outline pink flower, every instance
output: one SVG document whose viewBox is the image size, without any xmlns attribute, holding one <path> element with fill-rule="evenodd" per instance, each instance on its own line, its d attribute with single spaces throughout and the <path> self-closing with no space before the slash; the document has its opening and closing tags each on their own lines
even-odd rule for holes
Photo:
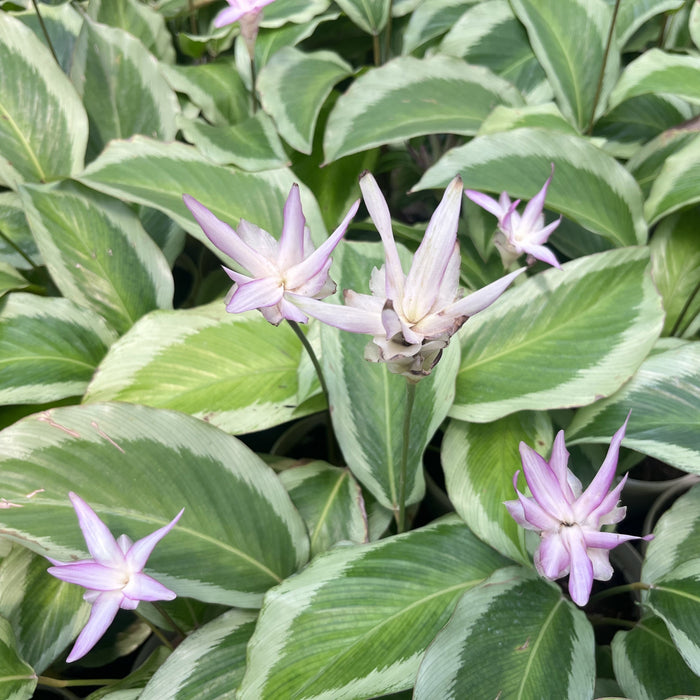
<svg viewBox="0 0 700 700">
<path fill-rule="evenodd" d="M 557 268 L 561 267 L 554 254 L 543 245 L 551 234 L 559 225 L 561 218 L 544 227 L 543 211 L 547 190 L 552 178 L 550 175 L 540 191 L 527 205 L 522 216 L 516 210 L 521 200 L 511 201 L 507 193 L 503 191 L 498 200 L 473 190 L 466 190 L 464 195 L 498 218 L 498 232 L 495 242 L 501 253 L 504 264 L 507 268 L 524 252 L 533 259 L 538 259 Z M 552 163 L 552 176 L 555 167 Z"/>
<path fill-rule="evenodd" d="M 84 656 L 100 639 L 114 619 L 119 608 L 134 610 L 140 601 L 174 600 L 176 594 L 151 577 L 142 572 L 148 558 L 156 545 L 175 525 L 183 513 L 184 509 L 167 525 L 134 543 L 125 534 L 116 539 L 88 504 L 71 491 L 69 495 L 74 508 L 89 551 L 93 559 L 65 563 L 49 559 L 54 566 L 47 570 L 53 576 L 69 583 L 75 583 L 86 588 L 84 599 L 93 605 L 88 622 L 79 635 L 67 661 L 72 662 Z"/>
<path fill-rule="evenodd" d="M 540 574 L 549 579 L 555 580 L 569 574 L 569 592 L 573 601 L 583 607 L 588 601 L 594 579 L 605 581 L 611 578 L 613 570 L 609 562 L 609 551 L 623 542 L 641 538 L 601 530 L 601 526 L 620 522 L 625 516 L 626 508 L 617 505 L 626 480 L 627 474 L 613 490 L 609 490 L 615 475 L 620 445 L 625 433 L 628 418 L 614 436 L 606 457 L 600 469 L 587 489 L 582 492 L 581 482 L 567 467 L 569 454 L 565 447 L 564 432 L 560 431 L 555 440 L 549 463 L 524 443 L 519 444 L 525 478 L 533 497 L 526 497 L 517 490 L 517 471 L 513 481 L 519 499 L 505 502 L 508 511 L 518 524 L 527 529 L 540 532 L 541 541 L 534 555 L 535 567 Z M 641 539 L 650 540 L 653 536 L 649 535 Z"/>
<path fill-rule="evenodd" d="M 266 5 L 271 4 L 275 0 L 227 0 L 229 6 L 218 13 L 214 21 L 214 26 L 218 28 L 228 25 L 245 18 L 244 22 L 257 19 L 262 10 Z"/>
</svg>

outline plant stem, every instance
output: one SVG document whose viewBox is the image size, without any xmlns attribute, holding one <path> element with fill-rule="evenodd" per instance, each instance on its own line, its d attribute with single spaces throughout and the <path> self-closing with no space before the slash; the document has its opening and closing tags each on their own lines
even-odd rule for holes
<svg viewBox="0 0 700 700">
<path fill-rule="evenodd" d="M 337 462 L 336 443 L 332 428 L 332 423 L 330 415 L 330 410 L 331 406 L 329 394 L 322 368 L 314 351 L 306 336 L 299 326 L 297 322 L 287 319 L 287 322 L 298 337 L 312 362 L 328 407 L 327 416 L 327 425 L 328 461 L 333 464 Z"/>
<path fill-rule="evenodd" d="M 259 106 L 258 100 L 256 92 L 256 80 L 257 82 L 255 59 L 253 50 L 250 56 L 251 84 L 252 112 L 254 114 L 256 113 Z"/>
<path fill-rule="evenodd" d="M 122 679 L 69 679 L 65 680 L 57 679 L 45 676 L 38 676 L 38 684 L 54 688 L 62 688 L 76 686 L 106 686 L 114 684 L 120 681 Z"/>
<path fill-rule="evenodd" d="M 160 615 L 164 618 L 183 639 L 186 638 L 187 635 L 167 611 L 163 607 L 160 603 L 156 602 L 152 602 L 153 607 L 157 610 Z"/>
<path fill-rule="evenodd" d="M 631 629 L 636 627 L 638 623 L 624 619 L 600 616 L 596 615 L 591 615 L 589 618 L 589 622 L 594 625 L 600 626 L 605 625 L 616 626 Z"/>
<path fill-rule="evenodd" d="M 598 82 L 591 112 L 590 121 L 586 133 L 590 135 L 592 131 L 595 117 L 595 113 L 602 89 L 607 61 L 614 34 L 616 21 L 621 0 L 616 0 L 611 21 L 605 49 L 599 76 Z"/>
<path fill-rule="evenodd" d="M 53 57 L 57 64 L 61 67 L 50 38 L 37 4 L 37 0 L 31 0 L 43 33 L 47 42 L 48 46 Z"/>
<path fill-rule="evenodd" d="M 377 67 L 381 65 L 381 54 L 380 43 L 378 34 L 373 34 L 373 57 L 374 63 Z"/>
<path fill-rule="evenodd" d="M 590 602 L 594 602 L 623 593 L 639 590 L 649 590 L 652 585 L 642 582 L 638 582 L 616 586 L 602 591 L 590 597 Z"/>
<path fill-rule="evenodd" d="M 397 528 L 397 532 L 401 533 L 405 531 L 406 491 L 406 486 L 407 468 L 411 421 L 412 412 L 415 399 L 416 387 L 417 383 L 408 378 L 406 381 L 406 402 L 404 416 L 402 436 L 402 446 L 399 476 L 398 509 L 396 516 Z"/>
<path fill-rule="evenodd" d="M 687 312 L 696 296 L 700 290 L 700 281 L 699 281 L 685 303 L 681 310 L 674 326 L 670 333 L 670 336 L 675 336 L 678 331 L 679 331 L 682 320 L 684 316 Z"/>
<path fill-rule="evenodd" d="M 391 56 L 391 44 L 392 22 L 392 18 L 393 0 L 389 0 L 389 8 L 387 21 L 385 31 L 385 48 L 384 61 L 386 62 Z"/>
</svg>

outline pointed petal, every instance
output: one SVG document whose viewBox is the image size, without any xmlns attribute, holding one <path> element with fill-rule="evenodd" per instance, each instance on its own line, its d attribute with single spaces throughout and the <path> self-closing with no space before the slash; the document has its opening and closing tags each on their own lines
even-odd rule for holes
<svg viewBox="0 0 700 700">
<path fill-rule="evenodd" d="M 637 536 L 620 534 L 611 532 L 589 531 L 584 532 L 585 541 L 587 546 L 600 549 L 611 550 L 624 542 L 638 539 L 642 539 Z"/>
<path fill-rule="evenodd" d="M 608 550 L 595 548 L 589 548 L 587 551 L 588 556 L 591 561 L 593 570 L 593 578 L 597 580 L 604 581 L 610 580 L 614 572 L 609 560 L 609 554 Z"/>
<path fill-rule="evenodd" d="M 242 240 L 232 228 L 220 220 L 202 204 L 192 197 L 186 194 L 182 196 L 186 205 L 199 225 L 212 243 L 220 250 L 238 263 L 255 277 L 258 277 L 269 274 L 272 267 L 272 263 Z"/>
<path fill-rule="evenodd" d="M 458 300 L 459 292 L 459 279 L 461 263 L 461 259 L 458 242 L 455 242 L 452 253 L 444 272 L 443 277 L 439 285 L 437 297 L 434 305 L 433 312 L 438 313 L 443 309 Z"/>
<path fill-rule="evenodd" d="M 527 243 L 520 246 L 524 252 L 536 259 L 546 263 L 560 270 L 561 266 L 553 252 L 543 245 L 535 245 Z"/>
<path fill-rule="evenodd" d="M 431 218 L 422 241 L 414 256 L 410 271 L 407 276 L 402 301 L 402 311 L 411 322 L 416 323 L 422 319 L 434 305 L 447 267 L 453 254 L 456 241 L 462 197 L 462 180 L 458 175 L 448 186 L 439 205 Z"/>
<path fill-rule="evenodd" d="M 235 232 L 243 242 L 258 253 L 269 262 L 277 261 L 279 252 L 279 243 L 270 233 L 258 226 L 244 219 L 241 218 Z"/>
<path fill-rule="evenodd" d="M 557 477 L 544 459 L 524 442 L 520 442 L 519 448 L 526 481 L 535 500 L 542 508 L 559 522 L 573 522 L 573 517 L 570 505 L 561 490 Z"/>
<path fill-rule="evenodd" d="M 562 492 L 570 503 L 573 503 L 575 499 L 581 492 L 581 486 L 580 482 L 568 468 L 569 453 L 566 449 L 564 431 L 560 430 L 555 438 L 549 463 L 550 467 L 557 477 Z M 574 490 L 578 484 L 578 491 Z"/>
<path fill-rule="evenodd" d="M 376 335 L 381 335 L 384 331 L 381 321 L 381 310 L 377 312 L 352 307 L 329 303 L 288 293 L 286 297 L 307 314 L 327 324 L 349 332 Z"/>
<path fill-rule="evenodd" d="M 602 524 L 610 524 L 621 521 L 624 517 L 626 512 L 626 508 L 617 506 L 620 500 L 621 493 L 629 475 L 626 474 L 613 490 L 608 493 L 598 506 L 589 514 L 581 514 L 592 527 L 599 529 Z M 577 506 L 573 510 L 577 514 Z"/>
<path fill-rule="evenodd" d="M 219 12 L 214 19 L 214 26 L 217 28 L 221 28 L 237 21 L 246 13 L 243 9 L 232 7 L 227 7 Z"/>
<path fill-rule="evenodd" d="M 181 517 L 184 511 L 184 507 L 175 517 L 171 522 L 155 531 L 149 535 L 139 540 L 132 545 L 126 556 L 126 560 L 131 572 L 141 571 L 144 567 L 149 557 L 157 543 L 170 532 Z"/>
<path fill-rule="evenodd" d="M 72 662 L 82 657 L 90 651 L 103 635 L 114 619 L 119 608 L 122 597 L 121 592 L 108 592 L 100 594 L 93 604 L 88 622 L 79 635 L 73 648 L 67 658 L 67 662 Z"/>
<path fill-rule="evenodd" d="M 551 533 L 543 537 L 535 556 L 535 563 L 537 571 L 550 580 L 555 580 L 565 575 L 570 569 L 570 555 L 562 539 L 558 533 Z"/>
<path fill-rule="evenodd" d="M 486 195 L 477 191 L 467 189 L 463 192 L 469 199 L 498 218 L 500 219 L 505 212 L 504 208 L 501 203 Z"/>
<path fill-rule="evenodd" d="M 560 525 L 559 521 L 546 511 L 532 498 L 525 497 L 517 488 L 517 480 L 520 472 L 518 469 L 513 478 L 513 485 L 517 495 L 518 501 L 506 501 L 505 505 L 511 515 L 516 521 L 520 525 L 525 528 L 542 532 L 549 531 L 556 531 Z"/>
<path fill-rule="evenodd" d="M 69 497 L 76 512 L 81 530 L 85 539 L 88 550 L 95 561 L 99 564 L 116 568 L 123 567 L 124 563 L 124 557 L 114 537 L 106 526 L 87 503 L 74 493 L 70 492 Z"/>
<path fill-rule="evenodd" d="M 593 566 L 587 554 L 584 537 L 580 527 L 574 526 L 562 528 L 561 535 L 570 555 L 569 592 L 574 603 L 580 606 L 585 606 L 589 600 L 593 579 Z"/>
<path fill-rule="evenodd" d="M 267 277 L 257 279 L 237 287 L 226 308 L 229 313 L 240 313 L 250 310 L 268 306 L 272 306 L 279 303 L 284 293 L 284 288 L 279 279 Z"/>
<path fill-rule="evenodd" d="M 284 271 L 300 262 L 303 258 L 305 218 L 303 213 L 298 185 L 294 182 L 284 207 L 283 218 L 284 222 L 279 242 L 279 250 L 278 265 Z"/>
<path fill-rule="evenodd" d="M 108 591 L 121 590 L 128 578 L 128 571 L 125 564 L 120 568 L 113 568 L 89 561 L 73 562 L 55 567 L 51 567 L 47 570 L 52 576 L 69 583 L 77 584 L 91 590 L 102 591 Z"/>
<path fill-rule="evenodd" d="M 142 573 L 133 574 L 128 584 L 122 591 L 124 595 L 131 600 L 136 601 L 162 601 L 173 600 L 177 597 L 175 593 L 153 578 Z"/>
<path fill-rule="evenodd" d="M 509 274 L 508 274 L 483 288 L 455 302 L 442 311 L 443 314 L 453 316 L 472 316 L 488 307 L 502 294 L 516 277 L 524 272 L 527 268 L 521 268 Z"/>
<path fill-rule="evenodd" d="M 366 172 L 360 177 L 360 186 L 365 204 L 372 220 L 382 240 L 385 252 L 386 268 L 386 285 L 385 296 L 395 300 L 403 297 L 404 277 L 392 230 L 390 213 L 386 202 L 376 181 L 370 173 Z"/>
<path fill-rule="evenodd" d="M 543 210 L 548 187 L 551 181 L 552 175 L 546 181 L 540 191 L 536 194 L 534 198 L 530 200 L 526 206 L 521 219 L 521 224 L 524 229 L 530 231 L 538 227 L 536 225 Z"/>
<path fill-rule="evenodd" d="M 560 218 L 554 221 L 540 229 L 534 232 L 529 236 L 529 240 L 532 244 L 539 245 L 545 243 L 551 234 L 560 224 L 563 217 L 561 215 Z"/>
</svg>

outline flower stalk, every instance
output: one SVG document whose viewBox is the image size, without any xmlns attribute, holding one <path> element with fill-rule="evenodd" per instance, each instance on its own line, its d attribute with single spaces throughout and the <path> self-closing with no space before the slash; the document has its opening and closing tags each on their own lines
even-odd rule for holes
<svg viewBox="0 0 700 700">
<path fill-rule="evenodd" d="M 401 533 L 405 531 L 406 509 L 406 491 L 407 469 L 409 447 L 411 431 L 411 419 L 415 398 L 417 382 L 407 376 L 406 381 L 406 400 L 403 424 L 401 459 L 399 467 L 398 502 L 398 509 L 396 514 L 397 532 Z"/>
</svg>

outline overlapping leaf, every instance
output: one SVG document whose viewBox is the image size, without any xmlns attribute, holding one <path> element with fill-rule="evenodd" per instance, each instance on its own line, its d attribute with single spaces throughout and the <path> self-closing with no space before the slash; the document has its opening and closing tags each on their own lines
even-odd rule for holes
<svg viewBox="0 0 700 700">
<path fill-rule="evenodd" d="M 465 6 L 470 2 L 463 0 L 423 0 L 411 14 L 406 28 L 403 35 L 402 54 L 410 54 L 417 48 L 448 31 L 465 11 Z"/>
<path fill-rule="evenodd" d="M 411 687 L 421 658 L 427 646 L 449 618 L 460 594 L 478 584 L 507 561 L 479 540 L 454 516 L 426 527 L 368 545 L 341 547 L 318 557 L 301 573 L 269 592 L 249 647 L 248 666 L 239 694 L 241 700 L 333 698 L 337 700 L 377 696 Z"/>
<path fill-rule="evenodd" d="M 480 136 L 463 146 L 452 149 L 425 173 L 414 189 L 446 186 L 456 173 L 461 174 L 465 187 L 499 194 L 505 190 L 513 198 L 531 198 L 540 190 L 551 169 L 551 163 L 555 163 L 555 174 L 547 193 L 546 206 L 618 245 L 634 245 L 646 242 L 647 226 L 643 216 L 641 195 L 638 184 L 618 162 L 583 138 L 556 131 L 534 128 L 522 128 L 502 133 Z"/>
<path fill-rule="evenodd" d="M 15 637 L 10 623 L 0 616 L 0 694 L 8 700 L 23 700 L 32 698 L 37 682 L 37 676 L 31 667 L 18 656 Z"/>
<path fill-rule="evenodd" d="M 463 420 L 485 422 L 521 410 L 542 410 L 588 404 L 613 393 L 635 372 L 657 339 L 663 323 L 663 311 L 649 272 L 649 252 L 643 248 L 628 248 L 592 255 L 564 264 L 562 270 L 550 269 L 509 290 L 492 306 L 467 323 L 461 332 L 462 359 L 457 378 L 455 402 L 449 414 Z"/>
<path fill-rule="evenodd" d="M 303 523 L 274 472 L 238 440 L 203 422 L 179 413 L 123 404 L 104 404 L 54 409 L 26 418 L 0 433 L 0 460 L 4 497 L 19 506 L 0 510 L 0 528 L 4 535 L 40 553 L 67 562 L 71 557 L 86 558 L 85 544 L 67 494 L 74 490 L 93 507 L 115 535 L 126 533 L 135 540 L 166 524 L 184 506 L 183 518 L 148 560 L 148 571 L 179 595 L 244 607 L 259 606 L 264 592 L 302 566 L 308 555 L 308 540 Z M 43 490 L 32 498 L 26 496 L 39 489 Z"/>
<path fill-rule="evenodd" d="M 376 36 L 383 30 L 387 22 L 392 5 L 390 0 L 374 0 L 374 2 L 367 2 L 364 0 L 337 0 L 337 3 L 340 7 L 354 23 L 366 32 Z"/>
</svg>

